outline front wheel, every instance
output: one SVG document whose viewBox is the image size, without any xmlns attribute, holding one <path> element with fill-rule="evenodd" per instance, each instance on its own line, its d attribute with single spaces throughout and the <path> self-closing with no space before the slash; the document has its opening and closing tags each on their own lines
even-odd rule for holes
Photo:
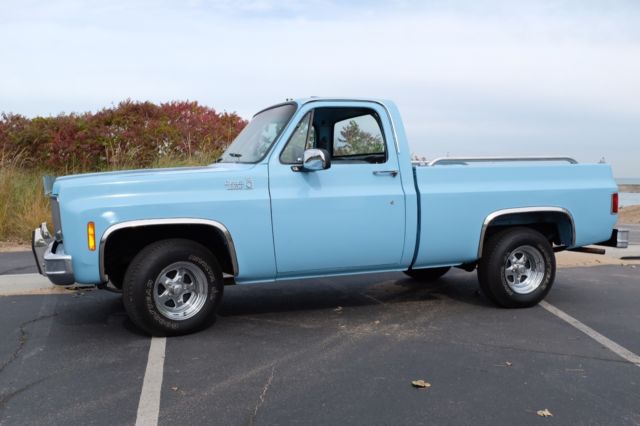
<svg viewBox="0 0 640 426">
<path fill-rule="evenodd" d="M 123 299 L 126 311 L 133 322 L 143 330 L 152 335 L 159 336 L 187 334 L 209 325 L 215 318 L 215 314 L 223 293 L 223 279 L 221 269 L 213 254 L 203 246 L 191 240 L 179 239 L 169 239 L 152 243 L 140 251 L 131 262 L 124 276 L 123 285 Z"/>
<path fill-rule="evenodd" d="M 529 228 L 517 227 L 499 232 L 488 239 L 483 256 L 478 265 L 478 278 L 482 292 L 491 300 L 502 307 L 513 308 L 529 307 L 538 304 L 549 292 L 554 282 L 556 266 L 554 253 L 550 243 L 542 234 Z"/>
</svg>

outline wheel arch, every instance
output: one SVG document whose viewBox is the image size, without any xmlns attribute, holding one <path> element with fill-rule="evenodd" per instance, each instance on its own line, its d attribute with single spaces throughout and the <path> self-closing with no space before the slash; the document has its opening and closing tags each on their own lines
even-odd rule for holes
<svg viewBox="0 0 640 426">
<path fill-rule="evenodd" d="M 219 257 L 219 261 L 224 272 L 237 276 L 239 272 L 237 257 L 234 243 L 231 234 L 225 225 L 215 220 L 192 218 L 171 218 L 167 219 L 154 219 L 126 221 L 114 224 L 105 230 L 101 238 L 99 248 L 99 270 L 101 282 L 108 282 L 107 272 L 114 257 L 112 250 L 120 248 L 118 244 L 122 244 L 127 238 L 136 237 L 132 247 L 138 249 L 152 242 L 162 239 L 180 237 L 194 240 L 206 247 Z"/>
<path fill-rule="evenodd" d="M 485 242 L 488 236 L 495 230 L 503 229 L 507 227 L 518 226 L 527 226 L 542 232 L 551 240 L 567 247 L 571 247 L 575 245 L 575 223 L 571 212 L 566 208 L 551 206 L 542 206 L 538 207 L 533 207 L 513 208 L 498 210 L 491 213 L 484 220 L 481 231 L 477 255 L 478 259 L 481 258 Z M 553 235 L 548 235 L 550 231 Z"/>
</svg>

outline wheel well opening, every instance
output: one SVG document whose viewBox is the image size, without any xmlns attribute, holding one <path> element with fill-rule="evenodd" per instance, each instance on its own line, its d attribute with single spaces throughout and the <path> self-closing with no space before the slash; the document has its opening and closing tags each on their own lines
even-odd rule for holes
<svg viewBox="0 0 640 426">
<path fill-rule="evenodd" d="M 163 239 L 178 238 L 189 239 L 200 243 L 214 254 L 219 262 L 223 272 L 234 275 L 234 267 L 227 241 L 222 231 L 212 226 L 200 224 L 172 224 L 170 225 L 149 225 L 119 229 L 110 234 L 103 249 L 104 272 L 115 286 L 120 288 L 127 268 L 131 261 L 140 250 L 149 244 Z"/>
<path fill-rule="evenodd" d="M 513 213 L 499 216 L 494 219 L 487 225 L 483 240 L 479 251 L 481 256 L 482 245 L 486 242 L 486 240 L 496 233 L 506 228 L 516 226 L 525 226 L 540 232 L 553 245 L 561 247 L 571 247 L 574 243 L 574 226 L 571 218 L 566 213 L 553 211 L 537 212 Z"/>
</svg>

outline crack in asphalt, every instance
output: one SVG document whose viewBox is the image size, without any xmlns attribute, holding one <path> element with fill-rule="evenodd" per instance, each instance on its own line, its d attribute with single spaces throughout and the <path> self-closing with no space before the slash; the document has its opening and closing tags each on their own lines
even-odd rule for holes
<svg viewBox="0 0 640 426">
<path fill-rule="evenodd" d="M 4 369 L 17 359 L 18 355 L 22 350 L 26 344 L 28 340 L 29 335 L 25 328 L 32 324 L 45 319 L 51 318 L 57 315 L 57 313 L 52 313 L 54 314 L 45 315 L 26 321 L 20 324 L 19 329 L 19 333 L 18 344 L 16 348 L 12 353 L 8 360 L 3 363 L 0 367 L 0 373 L 4 372 Z"/>
<path fill-rule="evenodd" d="M 268 390 L 271 384 L 275 374 L 275 364 L 272 368 L 271 373 L 261 393 L 258 401 L 250 418 L 249 419 L 248 423 L 250 426 L 254 424 L 256 418 L 260 407 L 264 404 Z"/>
<path fill-rule="evenodd" d="M 9 401 L 16 396 L 24 392 L 48 379 L 48 377 L 43 378 L 30 383 L 21 388 L 15 390 L 4 394 L 0 394 L 0 410 L 2 410 Z"/>
</svg>

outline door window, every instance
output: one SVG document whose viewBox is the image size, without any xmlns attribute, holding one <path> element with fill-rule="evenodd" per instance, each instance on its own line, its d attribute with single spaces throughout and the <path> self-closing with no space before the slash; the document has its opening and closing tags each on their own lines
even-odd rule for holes
<svg viewBox="0 0 640 426">
<path fill-rule="evenodd" d="M 387 159 L 386 145 L 379 117 L 376 112 L 368 108 L 324 107 L 314 109 L 305 115 L 296 126 L 280 156 L 281 164 L 300 164 L 305 150 L 311 148 L 319 148 L 327 150 L 331 155 L 333 161 L 355 163 L 384 163 Z"/>
<path fill-rule="evenodd" d="M 385 148 L 385 144 L 379 122 L 372 114 L 366 114 L 339 121 L 334 124 L 333 137 L 333 159 L 337 160 L 344 159 L 358 159 L 358 157 L 363 157 L 380 156 L 384 159 L 386 157 Z"/>
</svg>

